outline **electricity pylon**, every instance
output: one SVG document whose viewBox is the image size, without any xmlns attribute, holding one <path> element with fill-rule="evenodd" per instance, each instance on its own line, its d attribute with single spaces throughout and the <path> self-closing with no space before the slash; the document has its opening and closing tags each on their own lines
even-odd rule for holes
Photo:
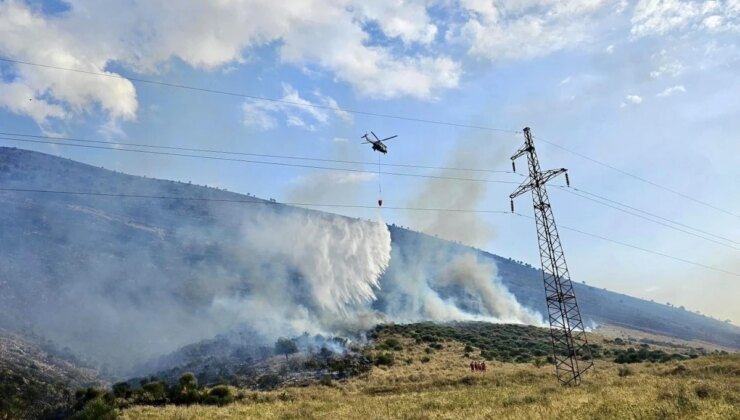
<svg viewBox="0 0 740 420">
<path fill-rule="evenodd" d="M 527 155 L 529 170 L 529 178 L 510 195 L 512 212 L 514 211 L 513 198 L 531 190 L 532 194 L 549 321 L 551 340 L 558 381 L 564 385 L 578 385 L 584 372 L 593 366 L 591 350 L 588 344 L 583 324 L 565 259 L 545 185 L 550 180 L 565 172 L 566 181 L 569 185 L 568 175 L 565 168 L 550 170 L 541 172 L 530 129 L 527 126 L 524 130 L 525 144 L 512 157 L 512 166 L 516 171 L 514 161 L 521 156 Z"/>
</svg>

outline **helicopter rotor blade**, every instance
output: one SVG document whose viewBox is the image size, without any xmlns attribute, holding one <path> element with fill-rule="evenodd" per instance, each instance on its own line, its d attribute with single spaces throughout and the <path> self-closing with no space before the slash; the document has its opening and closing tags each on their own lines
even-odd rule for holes
<svg viewBox="0 0 740 420">
<path fill-rule="evenodd" d="M 372 131 L 371 132 L 373 136 L 374 136 L 376 140 L 379 140 L 378 136 Z"/>
<path fill-rule="evenodd" d="M 398 137 L 398 135 L 396 135 L 380 140 L 383 141 L 387 141 Z"/>
</svg>

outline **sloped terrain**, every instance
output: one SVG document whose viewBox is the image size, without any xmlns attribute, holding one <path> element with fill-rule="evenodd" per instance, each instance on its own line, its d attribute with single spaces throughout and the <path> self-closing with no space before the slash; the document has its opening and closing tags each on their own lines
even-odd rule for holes
<svg viewBox="0 0 740 420">
<path fill-rule="evenodd" d="M 134 366 L 237 327 L 234 320 L 244 304 L 231 308 L 225 296 L 249 296 L 260 284 L 240 281 L 252 277 L 260 262 L 247 259 L 239 243 L 251 235 L 238 222 L 244 219 L 255 220 L 267 214 L 276 221 L 284 217 L 350 219 L 292 207 L 208 187 L 131 176 L 48 155 L 18 149 L 0 148 L 0 187 L 5 188 L 100 192 L 104 195 L 85 195 L 0 191 L 0 234 L 4 250 L 0 255 L 0 325 L 12 328 L 27 324 L 73 352 L 96 361 L 103 374 L 120 377 L 130 375 Z M 739 350 L 740 328 L 704 316 L 577 283 L 576 290 L 586 323 L 612 324 L 688 340 L 700 340 Z M 372 308 L 382 314 L 388 311 L 394 297 L 399 265 L 431 249 L 444 251 L 445 256 L 475 253 L 479 260 L 495 261 L 500 279 L 521 305 L 541 311 L 545 308 L 539 270 L 507 259 L 390 225 L 393 253 L 386 275 L 380 281 L 380 292 Z M 279 291 L 311 310 L 300 275 L 292 275 L 293 286 Z M 439 261 L 423 260 L 413 262 L 426 272 L 437 272 Z M 457 298 L 460 291 L 447 287 L 447 297 Z M 262 327 L 269 330 L 271 321 L 261 321 Z"/>
<path fill-rule="evenodd" d="M 571 419 L 574 415 L 585 418 L 632 419 L 637 418 L 667 418 L 686 419 L 737 418 L 740 414 L 738 394 L 740 387 L 740 360 L 737 355 L 711 355 L 683 361 L 673 360 L 662 363 L 640 363 L 618 364 L 607 358 L 596 359 L 595 369 L 588 372 L 579 388 L 556 386 L 552 364 L 489 362 L 486 372 L 470 372 L 470 360 L 481 360 L 481 349 L 446 336 L 458 335 L 464 340 L 487 340 L 492 332 L 509 337 L 514 349 L 532 341 L 536 343 L 544 336 L 530 327 L 483 324 L 439 326 L 427 324 L 385 326 L 375 329 L 376 339 L 367 351 L 374 357 L 390 354 L 368 372 L 345 380 L 319 380 L 308 386 L 285 386 L 273 391 L 254 391 L 233 387 L 229 388 L 234 401 L 222 406 L 204 405 L 132 406 L 121 411 L 125 419 L 227 419 L 342 418 L 359 419 L 394 418 L 415 419 L 438 418 Z M 639 342 L 610 343 L 591 335 L 592 341 L 599 342 L 602 349 L 611 351 L 620 347 L 640 347 Z M 436 341 L 432 343 L 422 340 L 426 336 L 434 336 Z"/>
<path fill-rule="evenodd" d="M 37 336 L 23 335 L 0 329 L 0 418 L 8 418 L 19 419 L 24 418 L 33 419 L 62 414 L 69 409 L 76 389 L 85 386 L 103 386 L 107 384 L 98 378 L 95 369 L 81 367 L 82 363 L 66 352 L 57 350 L 51 343 Z"/>
</svg>

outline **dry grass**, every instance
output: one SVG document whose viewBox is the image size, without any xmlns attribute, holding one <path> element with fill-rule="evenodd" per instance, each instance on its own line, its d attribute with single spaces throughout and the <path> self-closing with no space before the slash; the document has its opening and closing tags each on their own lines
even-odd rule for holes
<svg viewBox="0 0 740 420">
<path fill-rule="evenodd" d="M 301 418 L 334 419 L 399 418 L 403 419 L 516 418 L 568 419 L 573 417 L 607 419 L 651 419 L 655 418 L 718 419 L 740 419 L 740 355 L 711 356 L 680 363 L 630 365 L 631 375 L 619 376 L 620 365 L 608 362 L 597 363 L 595 371 L 589 373 L 581 387 L 560 387 L 556 385 L 551 366 L 537 368 L 533 365 L 492 363 L 487 373 L 471 373 L 468 367 L 470 360 L 463 357 L 463 346 L 456 342 L 447 342 L 444 349 L 427 354 L 424 346 L 414 344 L 411 340 L 401 338 L 405 350 L 396 353 L 396 365 L 391 368 L 375 368 L 369 374 L 329 386 L 318 385 L 302 388 L 288 388 L 272 392 L 239 391 L 241 401 L 225 407 L 194 406 L 138 407 L 123 411 L 124 419 L 238 419 L 251 418 L 284 419 Z M 420 363 L 422 356 L 430 357 L 430 363 Z"/>
</svg>

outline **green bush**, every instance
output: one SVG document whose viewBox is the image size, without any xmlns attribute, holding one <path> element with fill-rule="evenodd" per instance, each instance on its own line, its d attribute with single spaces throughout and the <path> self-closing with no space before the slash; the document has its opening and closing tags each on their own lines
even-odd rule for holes
<svg viewBox="0 0 740 420">
<path fill-rule="evenodd" d="M 379 349 L 384 350 L 388 350 L 399 351 L 403 350 L 403 347 L 401 343 L 398 339 L 394 338 L 388 338 L 382 343 L 378 346 Z"/>
<path fill-rule="evenodd" d="M 119 398 L 129 398 L 132 394 L 130 385 L 126 382 L 118 382 L 112 386 L 113 395 Z"/>
<path fill-rule="evenodd" d="M 179 384 L 181 391 L 186 391 L 198 389 L 198 384 L 197 379 L 194 374 L 190 372 L 185 372 L 179 380 Z"/>
<path fill-rule="evenodd" d="M 232 403 L 234 400 L 229 387 L 225 385 L 217 385 L 210 390 L 203 400 L 204 404 L 223 406 Z"/>
<path fill-rule="evenodd" d="M 101 398 L 105 392 L 103 390 L 91 387 L 82 389 L 78 389 L 75 393 L 75 403 L 72 408 L 76 411 L 81 411 L 86 406 L 88 402 Z"/>
<path fill-rule="evenodd" d="M 389 366 L 393 366 L 395 362 L 395 358 L 393 354 L 394 353 L 390 353 L 384 352 L 385 353 L 378 354 L 375 358 L 374 362 L 376 366 L 382 366 L 380 365 Z"/>
<path fill-rule="evenodd" d="M 280 384 L 281 380 L 280 376 L 276 374 L 266 374 L 261 376 L 257 380 L 257 384 L 259 389 L 266 390 L 271 390 L 276 388 Z"/>
<path fill-rule="evenodd" d="M 150 403 L 158 404 L 165 403 L 167 399 L 168 390 L 167 386 L 164 382 L 160 381 L 154 382 L 149 382 L 143 385 L 141 391 L 143 399 Z"/>
<path fill-rule="evenodd" d="M 431 359 L 427 356 L 423 356 L 420 360 L 422 363 L 426 363 L 430 362 Z"/>
<path fill-rule="evenodd" d="M 331 375 L 323 375 L 320 380 L 319 383 L 324 386 L 331 386 L 334 384 L 333 383 Z"/>
<path fill-rule="evenodd" d="M 71 419 L 76 420 L 112 420 L 118 418 L 119 414 L 118 410 L 114 404 L 104 401 L 103 398 L 96 398 L 86 403 L 83 408 L 72 416 Z"/>
</svg>

